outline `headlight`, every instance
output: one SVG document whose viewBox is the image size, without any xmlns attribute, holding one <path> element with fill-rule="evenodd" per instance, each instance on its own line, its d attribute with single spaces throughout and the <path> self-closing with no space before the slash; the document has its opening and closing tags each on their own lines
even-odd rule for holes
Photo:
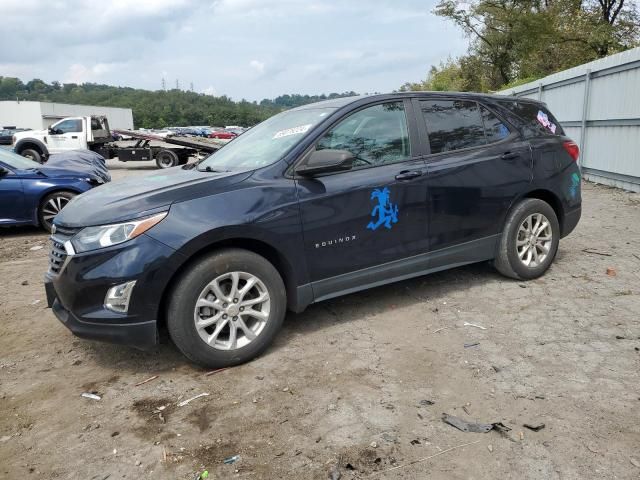
<svg viewBox="0 0 640 480">
<path fill-rule="evenodd" d="M 116 224 L 100 226 L 87 227 L 82 230 L 72 238 L 71 242 L 76 253 L 79 253 L 103 248 L 122 243 L 132 239 L 142 234 L 157 224 L 164 219 L 168 212 L 163 212 L 143 219 Z"/>
</svg>

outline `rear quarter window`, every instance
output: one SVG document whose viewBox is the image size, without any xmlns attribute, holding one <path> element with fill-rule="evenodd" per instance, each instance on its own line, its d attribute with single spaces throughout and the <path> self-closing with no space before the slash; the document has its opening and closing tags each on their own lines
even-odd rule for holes
<svg viewBox="0 0 640 480">
<path fill-rule="evenodd" d="M 544 105 L 530 102 L 521 101 L 502 101 L 504 102 L 497 102 L 517 119 L 517 123 L 521 125 L 525 137 L 541 136 L 546 135 L 553 135 L 560 136 L 565 134 L 560 124 Z"/>
</svg>

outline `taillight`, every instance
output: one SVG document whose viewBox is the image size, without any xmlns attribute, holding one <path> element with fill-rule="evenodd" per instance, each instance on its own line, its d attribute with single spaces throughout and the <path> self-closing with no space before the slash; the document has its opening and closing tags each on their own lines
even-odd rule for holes
<svg viewBox="0 0 640 480">
<path fill-rule="evenodd" d="M 571 141 L 566 141 L 562 143 L 565 150 L 566 150 L 568 154 L 572 157 L 573 161 L 577 162 L 579 155 L 579 148 L 578 146 L 575 142 Z"/>
</svg>

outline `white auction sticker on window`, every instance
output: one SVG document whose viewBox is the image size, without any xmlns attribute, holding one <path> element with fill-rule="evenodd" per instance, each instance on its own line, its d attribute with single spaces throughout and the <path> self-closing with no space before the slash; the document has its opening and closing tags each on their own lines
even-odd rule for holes
<svg viewBox="0 0 640 480">
<path fill-rule="evenodd" d="M 274 139 L 282 138 L 287 136 L 305 133 L 311 128 L 312 124 L 306 124 L 308 125 L 303 125 L 279 131 L 273 136 L 273 140 Z"/>
</svg>

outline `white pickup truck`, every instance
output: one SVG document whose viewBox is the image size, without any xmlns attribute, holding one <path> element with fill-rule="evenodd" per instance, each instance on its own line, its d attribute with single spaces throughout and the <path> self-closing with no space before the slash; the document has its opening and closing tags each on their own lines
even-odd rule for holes
<svg viewBox="0 0 640 480">
<path fill-rule="evenodd" d="M 68 151 L 85 149 L 95 151 L 107 159 L 117 158 L 121 161 L 146 161 L 155 160 L 158 168 L 167 168 L 187 163 L 189 157 L 201 151 L 210 152 L 220 147 L 217 145 L 203 145 L 190 139 L 175 140 L 158 138 L 163 142 L 171 143 L 178 146 L 168 146 L 149 143 L 159 140 L 149 135 L 139 135 L 137 141 L 132 145 L 122 146 L 115 143 L 105 116 L 88 116 L 86 117 L 71 117 L 65 118 L 52 125 L 46 130 L 33 130 L 22 132 L 16 132 L 13 136 L 13 148 L 17 153 L 40 163 L 44 163 L 50 154 Z M 134 131 L 128 133 L 134 136 Z"/>
<path fill-rule="evenodd" d="M 82 149 L 97 150 L 103 145 L 113 141 L 106 117 L 68 117 L 50 126 L 48 130 L 33 130 L 22 132 L 16 132 L 13 136 L 13 146 L 17 153 L 40 163 L 46 160 L 49 154 Z"/>
</svg>

